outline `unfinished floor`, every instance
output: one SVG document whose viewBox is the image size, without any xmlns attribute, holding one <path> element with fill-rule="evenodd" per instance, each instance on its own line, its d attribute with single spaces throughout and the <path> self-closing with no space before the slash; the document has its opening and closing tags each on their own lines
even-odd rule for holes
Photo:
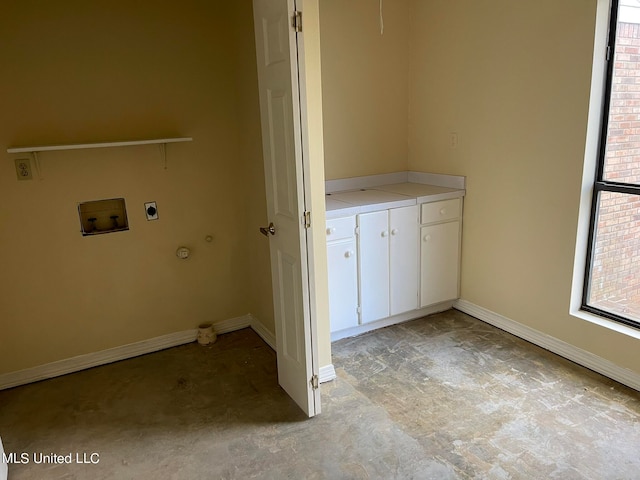
<svg viewBox="0 0 640 480">
<path fill-rule="evenodd" d="M 526 479 L 640 479 L 640 394 L 464 314 L 452 311 L 333 343 L 333 356 L 339 378 L 322 386 L 322 414 L 308 421 L 276 384 L 275 353 L 249 329 L 221 336 L 210 348 L 191 344 L 42 382 L 0 392 L 0 431 L 7 453 L 28 453 L 29 464 L 10 464 L 9 479 L 334 479 L 447 479 L 451 478 Z M 33 458 L 52 453 L 90 459 L 93 452 L 99 454 L 99 464 L 35 464 Z"/>
</svg>

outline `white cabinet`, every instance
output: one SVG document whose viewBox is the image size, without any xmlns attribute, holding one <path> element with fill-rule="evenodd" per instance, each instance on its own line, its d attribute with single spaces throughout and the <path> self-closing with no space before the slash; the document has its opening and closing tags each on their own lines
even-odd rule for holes
<svg viewBox="0 0 640 480">
<path fill-rule="evenodd" d="M 461 199 L 453 199 L 444 201 L 421 204 L 421 221 L 423 225 L 420 230 L 421 245 L 420 250 L 420 307 L 424 307 L 438 303 L 458 298 L 459 294 L 460 240 L 461 232 Z"/>
<path fill-rule="evenodd" d="M 383 210 L 327 220 L 327 241 L 330 314 L 331 332 L 336 332 L 387 319 L 388 325 L 396 315 L 398 320 L 411 318 L 411 311 L 417 316 L 425 313 L 420 309 L 458 298 L 459 283 L 461 223 L 462 199 L 457 198 Z"/>
<path fill-rule="evenodd" d="M 355 233 L 356 220 L 354 216 L 327 221 L 327 244 L 328 266 L 329 302 L 330 328 L 332 332 L 358 326 L 358 312 L 357 259 Z"/>
<path fill-rule="evenodd" d="M 374 321 L 389 316 L 389 251 L 388 210 L 374 212 L 358 215 L 357 219 L 359 232 L 358 237 L 358 263 L 359 267 L 361 319 L 363 323 Z"/>
<path fill-rule="evenodd" d="M 361 214 L 357 216 L 358 230 L 358 253 L 361 323 L 370 322 L 416 309 L 418 304 L 418 206 L 412 206 Z"/>
<path fill-rule="evenodd" d="M 390 230 L 390 314 L 395 315 L 418 308 L 419 244 L 418 205 L 410 207 L 400 208 L 389 210 Z"/>
</svg>

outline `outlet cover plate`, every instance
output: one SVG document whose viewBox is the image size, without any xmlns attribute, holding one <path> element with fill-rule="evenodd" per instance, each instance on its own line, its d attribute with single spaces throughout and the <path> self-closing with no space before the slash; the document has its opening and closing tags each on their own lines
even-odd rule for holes
<svg viewBox="0 0 640 480">
<path fill-rule="evenodd" d="M 33 177 L 32 172 L 30 159 L 26 158 L 16 159 L 15 164 L 16 172 L 18 180 L 32 180 Z"/>
<path fill-rule="evenodd" d="M 155 220 L 159 219 L 158 214 L 157 206 L 155 201 L 151 202 L 147 202 L 144 204 L 145 210 L 145 214 L 148 221 Z"/>
</svg>

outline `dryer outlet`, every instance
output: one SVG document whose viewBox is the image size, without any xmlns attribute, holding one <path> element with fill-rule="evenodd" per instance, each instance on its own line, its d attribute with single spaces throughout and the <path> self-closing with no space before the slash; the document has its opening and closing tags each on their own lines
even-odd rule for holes
<svg viewBox="0 0 640 480">
<path fill-rule="evenodd" d="M 160 217 L 158 217 L 158 213 L 157 206 L 155 201 L 151 202 L 148 202 L 144 204 L 146 217 L 148 221 L 152 220 L 156 220 Z"/>
</svg>

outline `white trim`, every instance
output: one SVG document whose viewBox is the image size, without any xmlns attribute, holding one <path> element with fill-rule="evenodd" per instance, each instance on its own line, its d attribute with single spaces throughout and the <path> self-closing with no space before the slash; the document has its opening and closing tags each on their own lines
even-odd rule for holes
<svg viewBox="0 0 640 480">
<path fill-rule="evenodd" d="M 623 324 L 581 310 L 584 284 L 585 271 L 588 267 L 586 263 L 593 196 L 593 187 L 596 175 L 596 167 L 598 159 L 599 140 L 602 121 L 603 107 L 603 98 L 605 94 L 606 68 L 605 54 L 607 49 L 610 5 L 608 0 L 599 0 L 597 5 L 596 26 L 594 41 L 593 63 L 584 159 L 575 249 L 569 313 L 574 317 L 584 320 L 616 332 L 640 340 L 640 332 Z M 622 2 L 620 8 L 622 13 Z"/>
<path fill-rule="evenodd" d="M 593 60 L 585 149 L 580 194 L 572 281 L 570 303 L 570 313 L 573 315 L 581 309 L 585 271 L 587 267 L 586 262 L 589 234 L 593 188 L 596 172 L 603 107 L 603 98 L 605 94 L 606 72 L 606 53 L 608 37 L 609 12 L 610 8 L 608 0 L 598 0 L 596 16 L 596 29 L 594 37 Z"/>
<path fill-rule="evenodd" d="M 637 0 L 620 0 L 618 16 L 618 22 L 625 23 L 640 24 L 640 2 Z"/>
<path fill-rule="evenodd" d="M 8 472 L 8 465 L 6 461 L 5 460 L 5 453 L 1 439 L 0 440 L 0 480 L 7 480 Z"/>
<path fill-rule="evenodd" d="M 74 357 L 27 369 L 0 375 L 0 390 L 59 376 L 133 357 L 188 343 L 195 341 L 198 331 L 194 329 L 170 334 L 126 345 Z"/>
<path fill-rule="evenodd" d="M 333 380 L 337 377 L 333 363 L 319 368 L 319 383 L 325 383 Z"/>
<path fill-rule="evenodd" d="M 287 367 L 285 346 L 280 345 L 276 351 L 279 362 L 279 383 L 310 418 L 321 413 L 321 397 L 319 389 L 313 389 L 310 379 L 319 374 L 319 344 L 318 325 L 323 298 L 317 294 L 323 290 L 315 285 L 327 285 L 326 270 L 315 268 L 326 261 L 326 246 L 324 232 L 326 226 L 321 211 L 325 210 L 324 194 L 322 190 L 324 179 L 324 158 L 322 125 L 319 4 L 288 0 L 289 13 L 299 12 L 303 19 L 304 33 L 297 33 L 289 28 L 291 72 L 294 76 L 292 80 L 294 117 L 295 146 L 302 148 L 296 154 L 296 168 L 300 168 L 297 184 L 297 192 L 299 211 L 314 212 L 311 216 L 311 229 L 299 233 L 301 259 L 303 315 L 299 326 L 303 328 L 301 338 L 304 356 L 306 378 L 300 378 L 301 369 L 295 368 L 291 361 Z M 284 328 L 283 320 L 276 318 L 276 330 Z M 306 385 L 306 394 L 301 390 L 303 380 Z"/>
<path fill-rule="evenodd" d="M 262 322 L 251 314 L 249 314 L 250 320 L 250 326 L 271 348 L 276 352 L 276 338 L 274 334 L 266 328 Z"/>
<path fill-rule="evenodd" d="M 587 321 L 600 326 L 635 339 L 640 341 L 640 330 L 630 327 L 626 325 L 591 313 L 584 310 L 571 310 L 570 314 L 574 317 Z"/>
<path fill-rule="evenodd" d="M 631 370 L 621 367 L 608 360 L 524 325 L 465 300 L 460 299 L 453 303 L 454 308 L 519 337 L 585 367 L 617 381 L 634 389 L 640 391 L 640 374 Z"/>
<path fill-rule="evenodd" d="M 14 372 L 5 373 L 0 375 L 0 390 L 39 381 L 130 358 L 193 342 L 196 340 L 198 330 L 194 329 L 169 334 L 113 348 L 74 357 Z M 218 322 L 213 324 L 216 334 L 223 334 L 250 327 L 275 351 L 275 336 L 267 330 L 261 322 L 249 313 L 242 316 Z"/>
<path fill-rule="evenodd" d="M 429 315 L 442 312 L 451 309 L 454 303 L 453 301 L 447 301 L 420 309 L 389 317 L 373 322 L 345 329 L 331 333 L 331 342 L 363 334 L 371 331 L 423 317 Z"/>
<path fill-rule="evenodd" d="M 215 330 L 216 334 L 223 334 L 235 331 L 252 326 L 252 322 L 253 318 L 250 313 L 242 316 L 229 319 L 214 323 L 213 326 Z"/>
</svg>

